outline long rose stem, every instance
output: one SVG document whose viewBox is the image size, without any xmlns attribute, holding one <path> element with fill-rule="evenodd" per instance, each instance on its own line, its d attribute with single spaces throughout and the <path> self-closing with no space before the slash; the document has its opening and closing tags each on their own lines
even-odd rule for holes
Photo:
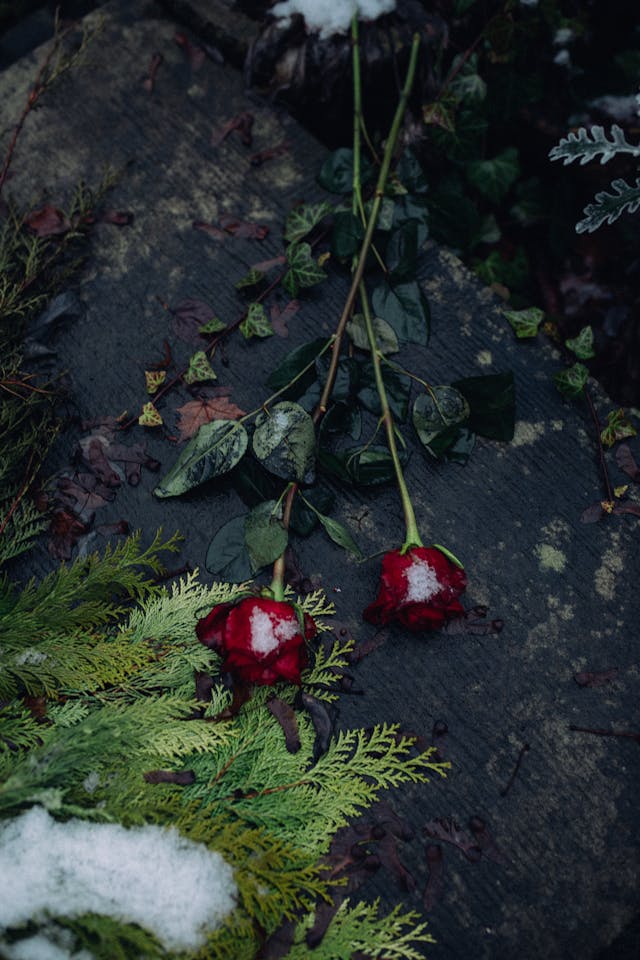
<svg viewBox="0 0 640 960">
<path fill-rule="evenodd" d="M 402 552 L 411 547 L 423 545 L 420 536 L 413 507 L 398 454 L 393 416 L 389 404 L 381 368 L 380 354 L 373 325 L 373 319 L 364 281 L 360 285 L 360 296 L 370 348 L 375 378 L 382 414 L 381 419 L 384 425 L 389 451 L 392 459 L 404 515 L 406 530 L 405 541 L 403 545 Z"/>
<path fill-rule="evenodd" d="M 414 33 L 406 78 L 386 143 L 382 162 L 377 180 L 371 212 L 352 276 L 352 282 L 335 332 L 329 369 L 320 400 L 313 414 L 313 421 L 316 427 L 326 412 L 336 378 L 342 342 L 347 323 L 351 315 L 362 279 L 384 195 L 384 191 L 404 114 L 414 79 L 420 43 L 420 36 Z M 354 124 L 354 160 L 358 157 L 357 182 L 356 186 L 356 169 L 354 161 L 354 192 L 357 200 L 360 191 L 359 152 L 359 140 L 361 111 L 360 100 L 359 49 L 357 42 L 357 23 L 355 15 L 352 21 L 352 32 L 355 24 L 354 61 L 354 95 L 354 112 L 358 112 L 358 122 Z M 282 599 L 284 595 L 285 558 L 283 553 L 274 563 L 272 580 L 270 588 L 275 599 Z M 282 522 L 288 528 L 294 499 L 299 487 L 295 481 L 290 486 L 285 497 Z M 411 531 L 417 545 L 421 543 L 414 518 L 412 528 L 407 518 L 407 532 Z M 405 485 L 404 505 L 406 501 L 413 512 Z M 405 519 L 409 515 L 405 508 Z"/>
</svg>

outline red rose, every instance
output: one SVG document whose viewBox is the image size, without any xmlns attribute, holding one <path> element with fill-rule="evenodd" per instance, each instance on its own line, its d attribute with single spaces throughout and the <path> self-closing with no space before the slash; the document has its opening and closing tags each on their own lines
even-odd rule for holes
<svg viewBox="0 0 640 960">
<path fill-rule="evenodd" d="M 453 563 L 437 548 L 414 547 L 403 555 L 399 550 L 387 552 L 383 558 L 378 598 L 363 611 L 364 620 L 379 625 L 385 625 L 393 621 L 399 622 L 412 631 L 434 630 L 440 628 L 448 620 L 464 614 L 464 609 L 457 599 L 466 587 L 466 576 L 464 570 Z"/>
<path fill-rule="evenodd" d="M 308 664 L 306 641 L 316 636 L 317 628 L 310 615 L 304 614 L 304 636 L 295 609 L 291 604 L 264 598 L 250 598 L 243 599 L 238 605 L 221 604 L 213 608 L 206 617 L 197 622 L 196 631 L 199 641 L 219 653 L 223 659 L 223 669 L 247 684 L 271 685 L 279 681 L 285 681 L 300 685 L 302 671 Z"/>
</svg>

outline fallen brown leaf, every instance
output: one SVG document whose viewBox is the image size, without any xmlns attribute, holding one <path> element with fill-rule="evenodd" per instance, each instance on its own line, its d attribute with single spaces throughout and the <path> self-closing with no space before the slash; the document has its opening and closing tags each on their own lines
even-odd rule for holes
<svg viewBox="0 0 640 960">
<path fill-rule="evenodd" d="M 197 431 L 201 425 L 219 419 L 237 420 L 244 415 L 244 411 L 235 404 L 226 396 L 221 396 L 214 398 L 200 398 L 188 402 L 177 410 L 179 417 L 177 426 L 180 433 L 180 440 L 190 439 Z"/>
</svg>

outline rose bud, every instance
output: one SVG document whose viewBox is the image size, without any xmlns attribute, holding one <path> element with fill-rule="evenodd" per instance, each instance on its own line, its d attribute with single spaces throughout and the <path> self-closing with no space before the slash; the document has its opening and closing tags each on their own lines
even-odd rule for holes
<svg viewBox="0 0 640 960">
<path fill-rule="evenodd" d="M 446 621 L 464 614 L 464 609 L 457 599 L 466 587 L 466 576 L 464 570 L 455 564 L 440 550 L 434 547 L 414 547 L 403 554 L 398 550 L 387 552 L 383 558 L 378 597 L 363 612 L 364 619 L 377 625 L 385 625 L 391 622 L 398 622 L 413 631 L 434 630 L 443 626 Z"/>
<path fill-rule="evenodd" d="M 236 604 L 219 604 L 205 617 L 197 622 L 196 631 L 199 641 L 217 652 L 223 658 L 222 669 L 230 673 L 245 684 L 271 685 L 283 681 L 301 685 L 301 672 L 308 664 L 306 642 L 317 634 L 316 624 L 308 614 L 304 614 L 304 632 L 293 604 L 265 598 L 249 597 Z"/>
</svg>

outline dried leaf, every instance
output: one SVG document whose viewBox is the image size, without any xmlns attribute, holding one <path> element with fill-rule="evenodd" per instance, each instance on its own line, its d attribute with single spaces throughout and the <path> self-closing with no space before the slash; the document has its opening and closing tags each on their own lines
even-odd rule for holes
<svg viewBox="0 0 640 960">
<path fill-rule="evenodd" d="M 129 211 L 106 210 L 101 212 L 99 219 L 98 217 L 99 222 L 106 223 L 118 226 L 124 226 L 132 224 L 134 220 L 134 214 Z"/>
<path fill-rule="evenodd" d="M 601 520 L 605 516 L 605 512 L 600 501 L 597 501 L 588 506 L 582 513 L 580 517 L 580 521 L 585 524 L 597 522 Z"/>
<path fill-rule="evenodd" d="M 220 214 L 219 221 L 222 229 L 228 233 L 239 238 L 248 239 L 254 239 L 261 241 L 265 239 L 269 232 L 268 226 L 240 220 L 228 214 Z"/>
<path fill-rule="evenodd" d="M 629 446 L 625 444 L 621 444 L 616 451 L 616 461 L 619 468 L 630 477 L 633 482 L 640 483 L 640 468 L 636 462 Z"/>
<path fill-rule="evenodd" d="M 282 728 L 285 738 L 285 744 L 286 748 L 289 753 L 295 753 L 299 751 L 301 746 L 297 720 L 295 712 L 291 706 L 277 697 L 273 697 L 268 700 L 267 706 L 270 712 L 275 718 Z"/>
<path fill-rule="evenodd" d="M 184 51 L 194 72 L 199 70 L 203 66 L 206 56 L 205 50 L 200 46 L 192 43 L 185 34 L 180 31 L 176 31 L 174 38 L 177 45 L 181 47 Z"/>
<path fill-rule="evenodd" d="M 39 237 L 44 238 L 52 236 L 64 234 L 71 229 L 71 224 L 62 211 L 49 204 L 47 204 L 42 207 L 32 212 L 25 217 L 25 225 L 34 233 Z"/>
<path fill-rule="evenodd" d="M 424 828 L 425 834 L 430 838 L 449 843 L 457 847 L 470 862 L 477 862 L 481 856 L 481 849 L 473 839 L 461 829 L 460 825 L 451 817 L 442 817 L 428 822 Z"/>
<path fill-rule="evenodd" d="M 252 146 L 252 129 L 254 121 L 254 116 L 250 113 L 245 111 L 229 120 L 223 126 L 219 131 L 213 133 L 211 139 L 212 145 L 217 146 L 225 140 L 232 132 L 237 130 L 240 134 L 242 142 L 245 146 Z"/>
<path fill-rule="evenodd" d="M 189 298 L 180 302 L 177 307 L 171 310 L 173 317 L 173 327 L 176 334 L 183 341 L 189 343 L 201 343 L 202 326 L 216 320 L 214 310 L 203 300 Z"/>
<path fill-rule="evenodd" d="M 162 425 L 163 421 L 162 417 L 152 402 L 148 402 L 143 405 L 141 414 L 138 418 L 139 425 L 147 427 L 156 427 Z"/>
<path fill-rule="evenodd" d="M 181 440 L 191 439 L 202 424 L 221 419 L 237 420 L 244 415 L 244 411 L 228 399 L 228 395 L 214 398 L 201 398 L 188 402 L 178 409 L 179 420 L 177 424 Z"/>
<path fill-rule="evenodd" d="M 503 865 L 506 863 L 506 858 L 500 850 L 488 829 L 483 819 L 476 815 L 470 818 L 469 822 L 469 826 L 477 844 L 481 851 L 484 858 Z"/>
<path fill-rule="evenodd" d="M 213 239 L 218 240 L 226 240 L 228 235 L 227 233 L 214 225 L 204 221 L 197 220 L 192 223 L 193 228 L 201 231 L 205 233 Z"/>
<path fill-rule="evenodd" d="M 250 162 L 252 166 L 260 166 L 265 162 L 283 155 L 289 151 L 291 147 L 291 143 L 285 140 L 271 148 L 267 148 L 254 154 L 250 158 Z"/>
<path fill-rule="evenodd" d="M 619 672 L 617 668 L 611 668 L 606 670 L 597 672 L 582 671 L 574 675 L 574 681 L 581 687 L 588 687 L 590 688 L 603 686 L 615 679 Z"/>
<path fill-rule="evenodd" d="M 441 898 L 444 886 L 444 871 L 442 847 L 438 844 L 428 844 L 426 848 L 426 858 L 429 869 L 429 873 L 427 882 L 423 896 L 423 905 L 426 912 L 430 912 Z"/>
</svg>

